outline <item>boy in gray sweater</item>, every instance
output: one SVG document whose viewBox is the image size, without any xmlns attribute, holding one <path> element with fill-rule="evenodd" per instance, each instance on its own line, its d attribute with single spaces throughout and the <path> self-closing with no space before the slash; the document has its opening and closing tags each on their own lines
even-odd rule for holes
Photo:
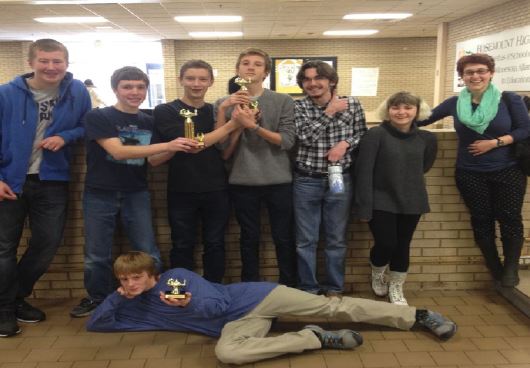
<svg viewBox="0 0 530 368">
<path fill-rule="evenodd" d="M 236 216 L 241 228 L 240 242 L 242 265 L 241 281 L 259 281 L 260 206 L 263 202 L 268 208 L 272 236 L 275 244 L 280 276 L 279 283 L 294 287 L 296 283 L 295 250 L 292 226 L 292 178 L 289 153 L 295 142 L 295 127 L 293 117 L 293 100 L 287 95 L 279 94 L 263 88 L 262 83 L 271 70 L 271 60 L 267 53 L 259 49 L 251 48 L 245 50 L 240 54 L 236 64 L 237 76 L 251 82 L 239 91 L 216 102 L 217 128 L 230 119 L 238 121 L 242 127 L 233 133 L 223 145 L 225 159 L 230 159 L 231 169 L 229 175 L 230 192 Z M 248 108 L 251 101 L 257 101 L 258 105 L 257 109 Z"/>
</svg>

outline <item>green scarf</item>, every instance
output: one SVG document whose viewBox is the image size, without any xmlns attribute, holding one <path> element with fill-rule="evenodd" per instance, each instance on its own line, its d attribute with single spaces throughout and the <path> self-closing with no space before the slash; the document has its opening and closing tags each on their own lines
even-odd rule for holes
<svg viewBox="0 0 530 368">
<path fill-rule="evenodd" d="M 501 91 L 490 82 L 489 86 L 483 94 L 479 105 L 473 112 L 472 107 L 472 95 L 466 87 L 460 92 L 457 103 L 457 111 L 458 119 L 467 127 L 481 134 L 486 130 L 490 122 L 494 119 L 497 114 L 501 95 Z"/>
</svg>

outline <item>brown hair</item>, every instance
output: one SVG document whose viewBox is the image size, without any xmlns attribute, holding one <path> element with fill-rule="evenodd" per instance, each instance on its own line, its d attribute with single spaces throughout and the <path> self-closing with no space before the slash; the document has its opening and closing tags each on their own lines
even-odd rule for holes
<svg viewBox="0 0 530 368">
<path fill-rule="evenodd" d="M 159 272 L 155 264 L 153 257 L 146 253 L 139 251 L 130 251 L 119 256 L 115 261 L 113 267 L 114 274 L 117 278 L 121 275 L 136 274 L 141 273 L 145 271 L 150 276 L 158 276 Z"/>
<path fill-rule="evenodd" d="M 265 70 L 266 74 L 270 74 L 272 67 L 272 62 L 270 56 L 264 51 L 258 48 L 247 48 L 241 52 L 237 60 L 236 65 L 236 70 L 238 69 L 240 64 L 243 57 L 250 55 L 257 55 L 263 57 L 263 58 L 265 62 Z"/>
<path fill-rule="evenodd" d="M 495 63 L 494 59 L 490 55 L 481 53 L 473 53 L 475 54 L 471 54 L 461 57 L 457 62 L 457 72 L 460 77 L 464 76 L 463 75 L 464 69 L 467 64 L 482 64 L 487 66 L 490 72 L 494 73 L 495 69 Z"/>
<path fill-rule="evenodd" d="M 315 67 L 317 75 L 325 78 L 329 80 L 330 84 L 330 89 L 332 93 L 337 87 L 339 79 L 337 71 L 329 64 L 321 60 L 311 60 L 303 64 L 298 73 L 296 78 L 298 86 L 303 90 L 303 81 L 305 77 L 305 70 Z"/>
<path fill-rule="evenodd" d="M 137 81 L 138 80 L 144 81 L 146 83 L 146 87 L 149 87 L 149 79 L 146 73 L 140 69 L 136 67 L 132 66 L 126 66 L 119 69 L 115 70 L 111 77 L 111 86 L 113 90 L 116 90 L 120 81 L 125 80 Z"/>
<path fill-rule="evenodd" d="M 69 54 L 67 48 L 61 43 L 53 39 L 39 39 L 30 44 L 28 52 L 28 61 L 32 61 L 36 56 L 37 51 L 40 50 L 45 52 L 62 51 L 64 54 L 67 65 L 69 61 Z"/>
<path fill-rule="evenodd" d="M 199 59 L 194 59 L 187 61 L 181 66 L 179 76 L 182 79 L 185 73 L 188 69 L 206 69 L 209 73 L 210 77 L 213 82 L 214 79 L 213 70 L 211 65 L 207 62 Z"/>
</svg>

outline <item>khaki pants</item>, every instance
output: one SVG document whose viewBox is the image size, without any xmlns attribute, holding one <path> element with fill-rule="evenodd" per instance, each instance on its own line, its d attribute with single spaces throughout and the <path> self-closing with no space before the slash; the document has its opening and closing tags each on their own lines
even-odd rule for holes
<svg viewBox="0 0 530 368">
<path fill-rule="evenodd" d="M 267 337 L 273 318 L 285 316 L 307 316 L 327 318 L 337 321 L 363 322 L 407 330 L 411 328 L 415 321 L 415 307 L 403 306 L 360 298 L 343 297 L 342 299 L 319 296 L 284 286 L 278 286 L 253 310 L 244 317 L 226 324 L 223 329 L 215 350 L 218 359 L 224 363 L 243 364 L 270 358 L 289 353 L 299 353 L 305 350 L 322 348 L 320 341 L 312 331 L 306 329 L 296 332 L 290 332 L 274 337 Z"/>
</svg>

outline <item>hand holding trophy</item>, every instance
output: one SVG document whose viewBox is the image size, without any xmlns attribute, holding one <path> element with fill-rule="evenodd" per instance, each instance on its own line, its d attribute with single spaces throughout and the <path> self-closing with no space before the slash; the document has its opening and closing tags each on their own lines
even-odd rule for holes
<svg viewBox="0 0 530 368">
<path fill-rule="evenodd" d="M 177 279 L 172 279 L 172 278 L 167 281 L 167 285 L 173 288 L 171 289 L 173 290 L 166 291 L 164 295 L 165 299 L 185 299 L 186 295 L 184 291 L 182 290 L 185 285 L 186 287 L 186 280 L 183 280 L 183 282 L 181 282 Z"/>
<path fill-rule="evenodd" d="M 238 84 L 241 88 L 239 89 L 242 91 L 248 91 L 247 85 L 251 84 L 252 83 L 252 79 L 250 77 L 247 79 L 239 77 L 234 80 L 234 83 Z M 257 101 L 252 101 L 249 103 L 249 107 L 252 109 L 257 109 L 258 107 L 258 101 L 256 100 Z"/>
<path fill-rule="evenodd" d="M 198 116 L 197 109 L 193 112 L 189 110 L 185 109 L 180 109 L 179 115 L 185 118 L 184 126 L 185 130 L 185 138 L 193 139 L 198 142 L 198 148 L 204 148 L 205 143 L 204 142 L 204 134 L 200 133 L 195 137 L 195 125 L 191 117 Z"/>
</svg>

